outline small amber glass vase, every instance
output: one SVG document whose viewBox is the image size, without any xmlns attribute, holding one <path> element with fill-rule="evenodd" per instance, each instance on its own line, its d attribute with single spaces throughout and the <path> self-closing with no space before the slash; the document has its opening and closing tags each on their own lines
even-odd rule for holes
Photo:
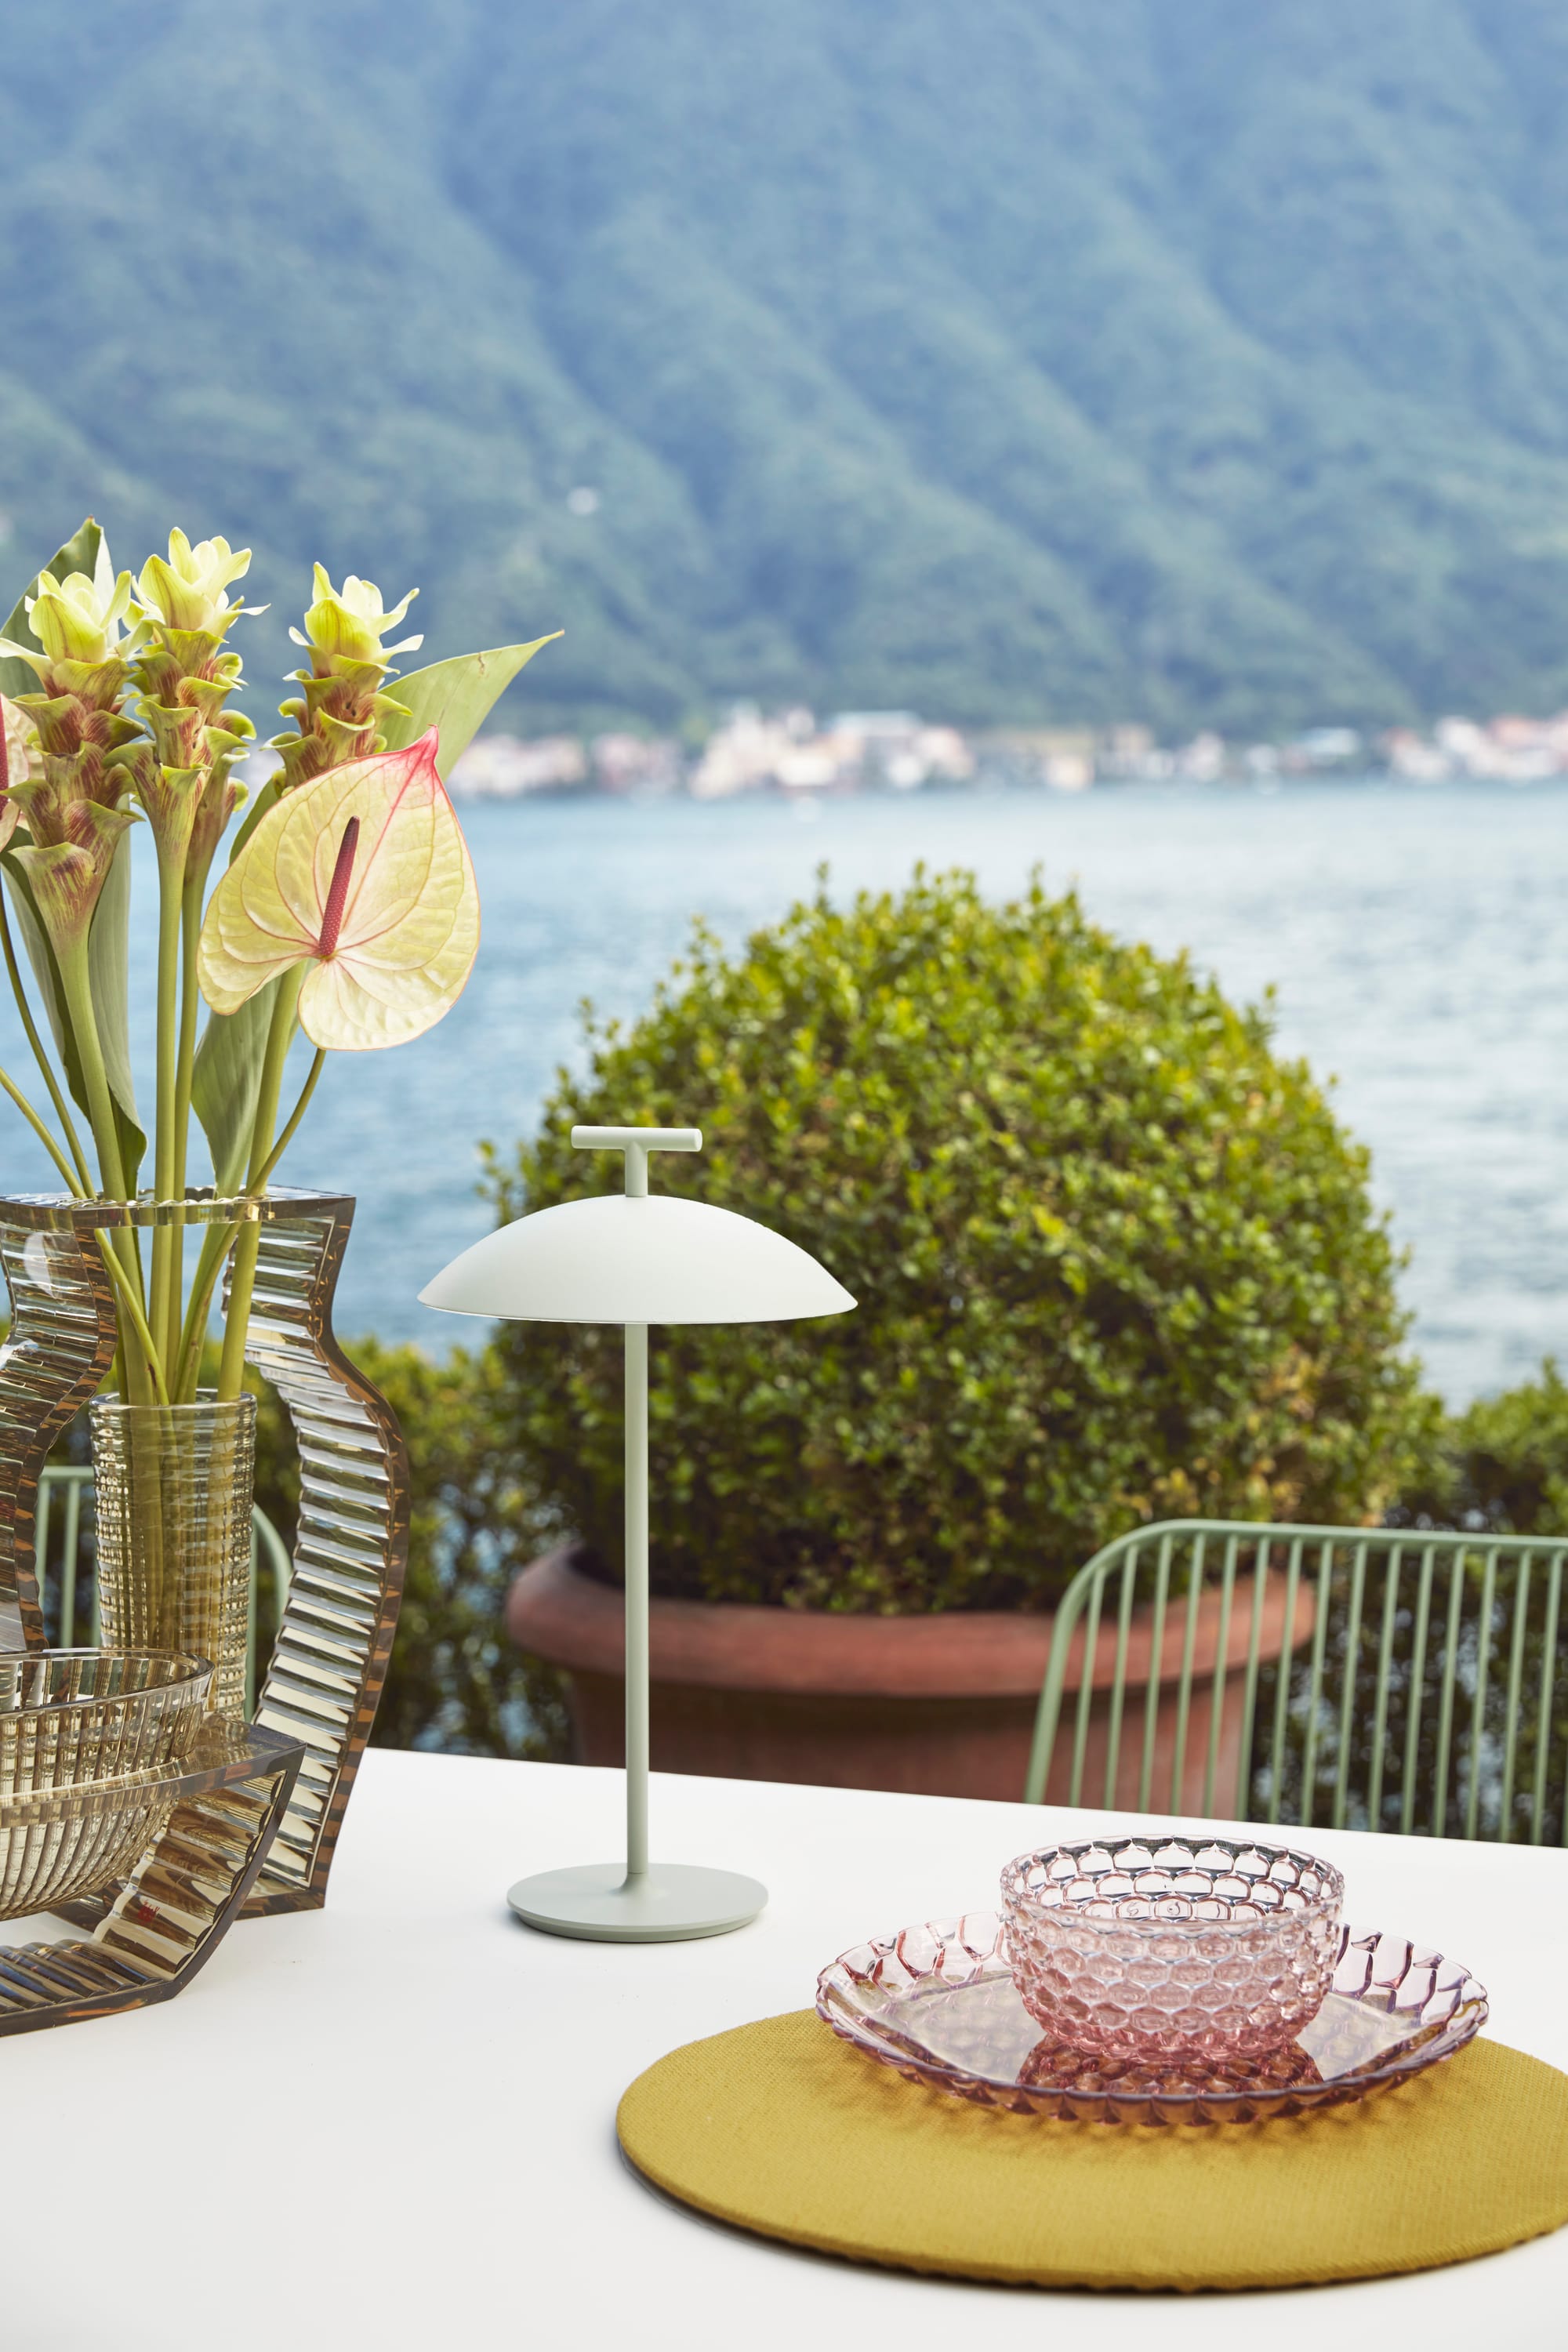
<svg viewBox="0 0 1568 2352">
<path fill-rule="evenodd" d="M 211 1704 L 217 1714 L 241 1718 L 245 1714 L 257 1399 L 247 1393 L 226 1403 L 205 1395 L 190 1404 L 130 1404 L 99 1396 L 89 1408 L 95 1479 L 99 1604 L 102 1642 L 115 1651 L 164 1650 L 205 1656 L 215 1666 Z"/>
</svg>

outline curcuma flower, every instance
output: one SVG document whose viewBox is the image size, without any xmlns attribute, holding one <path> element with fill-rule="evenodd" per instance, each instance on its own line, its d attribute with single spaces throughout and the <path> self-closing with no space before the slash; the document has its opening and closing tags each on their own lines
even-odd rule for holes
<svg viewBox="0 0 1568 2352">
<path fill-rule="evenodd" d="M 305 964 L 298 1007 L 300 1028 L 318 1047 L 356 1051 L 392 1045 L 421 1034 L 446 1013 L 465 985 L 477 951 L 479 924 L 477 887 L 467 845 L 437 768 L 437 734 L 434 729 L 410 747 L 340 765 L 279 799 L 238 852 L 210 899 L 200 939 L 198 974 L 202 993 L 215 1013 L 231 1014 L 271 981 Z"/>
<path fill-rule="evenodd" d="M 417 634 L 384 647 L 381 638 L 402 621 L 418 590 L 411 590 L 390 610 L 384 609 L 379 587 L 353 574 L 346 576 L 342 592 L 335 591 L 323 565 L 314 565 L 314 600 L 304 615 L 305 631 L 289 628 L 292 642 L 315 653 L 382 665 L 399 653 L 419 649 L 423 643 L 423 634 Z"/>
<path fill-rule="evenodd" d="M 24 659 L 43 680 L 55 664 L 68 662 L 96 667 L 117 657 L 121 638 L 121 622 L 131 605 L 132 576 L 127 572 L 101 584 L 85 573 L 71 573 L 59 583 L 47 572 L 39 575 L 37 594 L 26 601 L 26 616 L 43 651 L 0 639 L 0 652 Z"/>
<path fill-rule="evenodd" d="M 130 813 L 110 809 L 85 798 L 70 802 L 58 812 L 52 842 L 18 846 L 13 852 L 26 877 L 37 908 L 60 961 L 85 946 L 91 919 L 123 835 L 135 820 Z"/>
<path fill-rule="evenodd" d="M 233 551 L 222 537 L 192 544 L 182 530 L 171 530 L 168 557 L 151 556 L 136 582 L 132 615 L 143 630 L 155 625 L 222 638 L 231 620 L 240 614 L 258 615 L 267 607 L 247 607 L 231 601 L 226 592 L 230 584 L 246 574 L 251 560 L 251 550 Z"/>
</svg>

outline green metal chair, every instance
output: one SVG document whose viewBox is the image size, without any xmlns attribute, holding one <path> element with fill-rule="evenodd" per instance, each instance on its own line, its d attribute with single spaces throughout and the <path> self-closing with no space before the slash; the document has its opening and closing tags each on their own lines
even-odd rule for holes
<svg viewBox="0 0 1568 2352">
<path fill-rule="evenodd" d="M 49 1637 L 60 1647 L 93 1646 L 100 1640 L 97 1591 L 83 1538 L 90 1530 L 92 1472 L 89 1465 L 49 1465 L 41 1475 L 37 1506 L 36 1553 Z M 251 1570 L 247 1670 L 247 1713 L 254 1710 L 259 1593 L 264 1576 L 271 1581 L 274 1623 L 280 1618 L 290 1579 L 291 1564 L 288 1549 L 267 1515 L 257 1506 L 252 1514 Z"/>
<path fill-rule="evenodd" d="M 1077 1574 L 1058 1609 L 1025 1790 L 1026 1802 L 1051 1801 L 1121 1810 L 1532 1843 L 1568 1843 L 1568 1648 L 1563 1604 L 1568 1538 L 1186 1519 L 1145 1526 L 1109 1544 Z"/>
</svg>

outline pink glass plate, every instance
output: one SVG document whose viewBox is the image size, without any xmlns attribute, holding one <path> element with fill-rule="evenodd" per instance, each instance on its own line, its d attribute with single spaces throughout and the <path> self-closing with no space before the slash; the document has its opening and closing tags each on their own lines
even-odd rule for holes
<svg viewBox="0 0 1568 2352">
<path fill-rule="evenodd" d="M 816 2008 L 836 2032 L 907 2077 L 988 2105 L 1059 2119 L 1148 2124 L 1246 2122 L 1284 2116 L 1352 2099 L 1413 2075 L 1451 2055 L 1473 2037 L 1489 2014 L 1486 1991 L 1462 1966 L 1393 1935 L 1344 1928 L 1330 1994 L 1294 2043 L 1263 2061 L 1190 2064 L 1163 2070 L 1086 2055 L 1042 2037 L 1014 1986 L 999 1915 L 988 1911 L 910 1927 L 842 1954 L 819 1978 Z"/>
</svg>

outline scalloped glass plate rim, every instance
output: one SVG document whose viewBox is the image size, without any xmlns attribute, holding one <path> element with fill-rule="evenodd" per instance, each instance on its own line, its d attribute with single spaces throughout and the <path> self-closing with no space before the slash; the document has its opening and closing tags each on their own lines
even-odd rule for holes
<svg viewBox="0 0 1568 2352">
<path fill-rule="evenodd" d="M 1436 1983 L 1452 1990 L 1452 2013 L 1434 2030 L 1412 2014 L 1409 2032 L 1373 2062 L 1315 2083 L 1256 2081 L 1226 2087 L 1174 2083 L 1167 2091 L 1147 2081 L 1121 2092 L 1113 2083 L 1073 2088 L 1034 2085 L 939 2055 L 917 2032 L 912 2015 L 901 2030 L 890 2018 L 854 2008 L 852 1988 L 868 1955 L 900 1961 L 911 1981 L 885 1998 L 888 2009 L 917 2011 L 956 1946 L 967 1969 L 940 1988 L 952 1996 L 1012 1981 L 1009 1966 L 999 1949 L 1005 1923 L 998 1912 L 979 1910 L 910 1926 L 850 1948 L 822 1970 L 817 1982 L 816 2011 L 838 2036 L 904 2076 L 974 2101 L 1046 2118 L 1090 2121 L 1096 2109 L 1105 2121 L 1247 2121 L 1297 2114 L 1354 2100 L 1426 2071 L 1466 2046 L 1488 2018 L 1488 1995 L 1464 1965 L 1386 1930 L 1343 1927 L 1336 1979 L 1352 1950 L 1372 1960 L 1385 1945 L 1405 1948 L 1407 1965 L 1432 1969 Z M 1379 1985 L 1370 1968 L 1360 1990 L 1336 1984 L 1329 1998 L 1354 2009 L 1368 2009 Z M 931 1965 L 918 1969 L 900 1948 L 919 1937 L 932 1947 Z"/>
</svg>

